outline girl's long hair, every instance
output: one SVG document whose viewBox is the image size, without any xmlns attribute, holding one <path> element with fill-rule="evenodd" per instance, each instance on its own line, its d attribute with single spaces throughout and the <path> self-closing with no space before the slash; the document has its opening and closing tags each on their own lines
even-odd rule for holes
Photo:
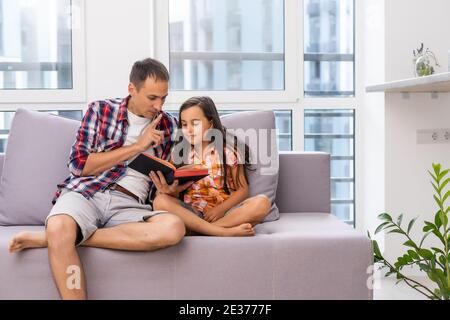
<svg viewBox="0 0 450 320">
<path fill-rule="evenodd" d="M 223 186 L 226 193 L 230 195 L 229 187 L 227 181 L 228 170 L 227 159 L 225 151 L 227 147 L 233 151 L 238 159 L 244 159 L 244 172 L 245 182 L 249 185 L 247 175 L 245 168 L 251 170 L 250 155 L 250 151 L 248 146 L 245 142 L 244 145 L 245 155 L 240 155 L 238 148 L 238 140 L 236 136 L 228 133 L 226 128 L 222 124 L 216 107 L 213 101 L 210 97 L 203 96 L 201 97 L 193 97 L 184 102 L 180 108 L 179 113 L 178 129 L 181 130 L 182 126 L 181 119 L 182 112 L 190 108 L 197 106 L 202 110 L 204 115 L 212 124 L 212 128 L 220 131 L 223 141 L 223 148 L 219 154 L 223 176 Z M 238 164 L 236 187 L 241 186 L 240 175 L 241 166 Z M 187 155 L 183 155 L 183 149 L 180 149 L 180 154 L 176 156 L 181 156 L 183 160 L 182 166 L 188 163 Z M 181 143 L 188 143 L 182 134 L 179 137 L 178 141 L 175 142 L 175 146 Z M 211 140 L 214 141 L 215 137 L 213 136 Z M 230 143 L 232 140 L 232 146 Z"/>
</svg>

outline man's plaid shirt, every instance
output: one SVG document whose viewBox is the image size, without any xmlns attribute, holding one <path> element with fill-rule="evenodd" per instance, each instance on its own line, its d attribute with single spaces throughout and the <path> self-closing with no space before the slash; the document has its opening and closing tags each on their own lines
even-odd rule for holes
<svg viewBox="0 0 450 320">
<path fill-rule="evenodd" d="M 129 125 L 128 121 L 127 110 L 128 101 L 130 97 L 122 99 L 116 99 L 97 101 L 90 104 L 86 113 L 83 118 L 77 134 L 76 140 L 72 146 L 68 163 L 70 175 L 63 183 L 59 185 L 52 202 L 54 205 L 60 195 L 63 188 L 78 192 L 88 199 L 93 196 L 96 192 L 105 190 L 111 184 L 116 182 L 125 174 L 128 162 L 118 165 L 108 170 L 97 176 L 90 176 L 82 177 L 81 175 L 89 155 L 91 153 L 107 152 L 121 147 L 125 142 Z M 153 149 L 155 156 L 165 160 L 169 160 L 176 132 L 177 124 L 177 120 L 172 116 L 163 112 L 163 116 L 156 129 L 164 132 L 164 137 L 163 144 Z M 150 187 L 149 200 L 153 199 L 156 189 L 150 181 Z"/>
</svg>

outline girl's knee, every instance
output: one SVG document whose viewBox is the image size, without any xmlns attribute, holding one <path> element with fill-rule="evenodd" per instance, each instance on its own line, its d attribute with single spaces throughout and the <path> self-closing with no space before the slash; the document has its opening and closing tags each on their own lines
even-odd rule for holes
<svg viewBox="0 0 450 320">
<path fill-rule="evenodd" d="M 256 211 L 261 215 L 264 217 L 267 215 L 270 210 L 271 206 L 271 203 L 269 198 L 265 195 L 258 195 L 254 197 L 254 200 L 253 200 L 257 210 Z"/>
<path fill-rule="evenodd" d="M 271 205 L 270 199 L 265 195 L 261 194 L 258 195 L 253 197 L 253 202 L 259 207 L 263 208 L 270 209 Z"/>
</svg>

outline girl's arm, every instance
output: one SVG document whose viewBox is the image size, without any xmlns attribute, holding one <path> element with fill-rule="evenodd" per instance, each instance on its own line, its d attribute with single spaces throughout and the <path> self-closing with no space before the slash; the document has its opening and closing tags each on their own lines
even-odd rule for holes
<svg viewBox="0 0 450 320">
<path fill-rule="evenodd" d="M 235 185 L 237 189 L 229 198 L 222 203 L 204 213 L 205 220 L 210 222 L 214 222 L 224 216 L 225 212 L 248 198 L 248 194 L 249 190 L 248 184 L 246 183 L 244 171 L 246 169 L 240 164 L 231 168 L 232 178 Z M 239 172 L 239 180 L 240 184 L 238 187 L 237 180 L 237 176 L 238 166 L 241 166 Z"/>
</svg>

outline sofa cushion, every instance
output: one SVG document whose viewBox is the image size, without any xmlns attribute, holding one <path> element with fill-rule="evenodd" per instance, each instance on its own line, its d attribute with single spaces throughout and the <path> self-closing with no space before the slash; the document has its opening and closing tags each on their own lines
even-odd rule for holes
<svg viewBox="0 0 450 320">
<path fill-rule="evenodd" d="M 279 158 L 275 128 L 275 116 L 273 111 L 258 111 L 254 112 L 241 112 L 223 116 L 221 118 L 223 125 L 228 129 L 235 129 L 236 136 L 242 141 L 251 136 L 250 130 L 256 129 L 257 142 L 249 143 L 250 139 L 246 141 L 249 146 L 251 154 L 254 163 L 252 170 L 247 171 L 249 183 L 249 196 L 254 196 L 258 194 L 265 194 L 270 200 L 272 205 L 271 210 L 263 222 L 273 221 L 279 219 L 279 211 L 275 201 L 278 180 L 279 166 Z"/>
<path fill-rule="evenodd" d="M 19 109 L 16 113 L 11 128 L 4 163 L 3 172 L 0 183 L 0 225 L 42 225 L 52 206 L 51 201 L 56 190 L 56 186 L 68 176 L 67 162 L 71 145 L 74 141 L 80 122 L 63 118 L 49 114 Z"/>
</svg>

